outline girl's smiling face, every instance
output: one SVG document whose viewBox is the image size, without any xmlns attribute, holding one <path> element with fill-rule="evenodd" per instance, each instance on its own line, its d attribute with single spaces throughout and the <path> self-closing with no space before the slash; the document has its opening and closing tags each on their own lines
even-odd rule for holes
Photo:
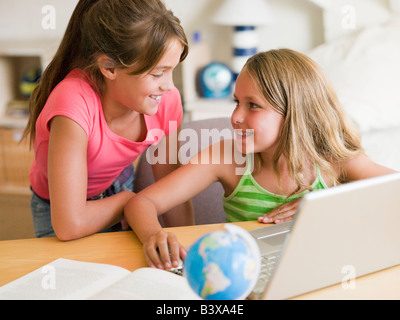
<svg viewBox="0 0 400 320">
<path fill-rule="evenodd" d="M 257 89 L 256 85 L 246 70 L 239 73 L 236 83 L 234 98 L 237 104 L 235 109 L 231 117 L 231 122 L 235 132 L 236 147 L 244 153 L 260 153 L 267 152 L 273 155 L 277 147 L 284 118 L 281 114 L 276 111 Z"/>
<path fill-rule="evenodd" d="M 183 47 L 178 40 L 174 39 L 171 42 L 165 53 L 156 66 L 150 72 L 139 75 L 131 75 L 132 69 L 115 69 L 115 74 L 113 80 L 108 82 L 107 93 L 112 105 L 117 108 L 127 108 L 149 116 L 154 115 L 157 111 L 159 103 L 164 93 L 174 88 L 173 77 L 173 71 L 180 61 Z"/>
</svg>

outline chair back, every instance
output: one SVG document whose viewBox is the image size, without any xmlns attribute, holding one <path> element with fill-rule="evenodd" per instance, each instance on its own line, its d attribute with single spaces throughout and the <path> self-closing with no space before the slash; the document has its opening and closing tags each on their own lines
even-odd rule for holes
<svg viewBox="0 0 400 320">
<path fill-rule="evenodd" d="M 189 148 L 184 150 L 196 150 L 196 153 L 213 143 L 217 143 L 217 139 L 221 140 L 227 137 L 223 134 L 219 135 L 219 131 L 227 133 L 227 129 L 230 130 L 231 138 L 233 138 L 233 130 L 231 125 L 230 118 L 216 118 L 214 119 L 208 119 L 186 122 L 182 123 L 182 128 L 181 132 L 185 133 L 184 129 L 189 129 L 187 137 L 190 137 L 186 143 L 190 143 L 197 144 L 197 148 Z M 224 191 L 220 182 L 216 182 L 192 199 L 194 210 L 195 220 L 195 224 L 204 224 L 221 223 L 225 222 L 225 213 L 223 207 L 222 195 Z M 145 153 L 143 153 L 136 166 L 135 174 L 134 189 L 136 193 L 142 190 L 146 187 L 154 183 L 154 178 L 151 167 L 146 158 Z M 186 156 L 189 159 L 196 154 L 190 154 Z M 212 135 L 213 139 L 206 139 L 204 138 Z M 160 223 L 164 225 L 161 218 Z M 197 134 L 191 134 L 195 132 Z"/>
</svg>

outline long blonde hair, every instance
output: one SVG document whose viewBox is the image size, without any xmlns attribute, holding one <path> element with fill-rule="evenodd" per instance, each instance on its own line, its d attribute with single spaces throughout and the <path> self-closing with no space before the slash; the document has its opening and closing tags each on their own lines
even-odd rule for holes
<svg viewBox="0 0 400 320">
<path fill-rule="evenodd" d="M 321 69 L 314 61 L 305 55 L 289 49 L 279 49 L 256 54 L 248 60 L 243 70 L 247 71 L 262 95 L 284 118 L 283 125 L 278 148 L 274 156 L 274 170 L 279 178 L 278 160 L 282 155 L 287 159 L 289 173 L 296 183 L 298 188 L 294 193 L 304 189 L 311 189 L 310 184 L 304 180 L 304 172 L 312 165 L 317 164 L 322 172 L 335 184 L 341 182 L 335 169 L 335 165 L 353 157 L 358 154 L 363 153 L 359 133 L 352 122 L 348 119 L 333 88 Z"/>
<path fill-rule="evenodd" d="M 44 72 L 38 85 L 31 96 L 29 109 L 30 117 L 22 139 L 30 137 L 31 146 L 34 141 L 36 132 L 35 128 L 36 122 L 51 92 L 55 87 L 72 69 L 79 68 L 86 72 L 94 85 L 94 89 L 102 94 L 105 88 L 104 79 L 99 69 L 97 59 L 102 55 L 106 55 L 114 64 L 109 67 L 120 68 L 127 68 L 134 67 L 134 74 L 141 74 L 151 70 L 162 57 L 172 39 L 178 39 L 183 47 L 180 61 L 184 60 L 188 53 L 188 45 L 186 36 L 178 18 L 171 11 L 167 10 L 161 0 L 80 0 L 77 5 L 71 17 L 64 36 L 54 57 Z"/>
</svg>

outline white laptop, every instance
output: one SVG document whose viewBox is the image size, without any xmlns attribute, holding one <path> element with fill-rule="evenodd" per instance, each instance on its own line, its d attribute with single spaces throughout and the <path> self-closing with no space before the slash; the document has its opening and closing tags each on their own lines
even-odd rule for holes
<svg viewBox="0 0 400 320">
<path fill-rule="evenodd" d="M 357 277 L 400 264 L 400 172 L 379 177 L 363 180 L 309 193 L 301 200 L 296 217 L 293 221 L 261 228 L 250 232 L 255 238 L 260 247 L 261 255 L 266 255 L 266 265 L 272 266 L 269 279 L 265 281 L 261 278 L 249 298 L 254 299 L 286 299 L 321 288 L 343 282 L 346 270 L 351 270 Z"/>
</svg>

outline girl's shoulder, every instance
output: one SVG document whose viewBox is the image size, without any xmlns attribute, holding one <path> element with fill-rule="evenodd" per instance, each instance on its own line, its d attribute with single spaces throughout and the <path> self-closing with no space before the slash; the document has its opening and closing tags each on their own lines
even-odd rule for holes
<svg viewBox="0 0 400 320">
<path fill-rule="evenodd" d="M 101 100 L 99 96 L 91 86 L 89 82 L 83 78 L 83 76 L 77 73 L 71 72 L 55 87 L 49 96 L 43 109 L 38 119 L 38 124 L 44 128 L 48 128 L 49 121 L 56 116 L 64 116 L 69 118 L 76 122 L 89 134 L 94 123 L 100 119 L 102 110 L 101 105 Z"/>
<path fill-rule="evenodd" d="M 191 159 L 191 163 L 195 163 L 210 166 L 210 169 L 214 171 L 215 175 L 222 184 L 226 190 L 228 190 L 236 187 L 236 186 L 247 169 L 248 165 L 252 165 L 248 160 L 252 158 L 238 151 L 235 146 L 233 139 L 223 139 L 223 140 L 216 142 L 201 150 L 196 156 Z"/>
<path fill-rule="evenodd" d="M 360 153 L 354 157 L 345 161 L 341 162 L 340 164 L 336 164 L 335 168 L 341 181 L 354 181 L 383 175 L 393 173 L 396 171 L 394 169 L 388 168 L 377 163 L 373 161 L 364 153 Z"/>
<path fill-rule="evenodd" d="M 99 100 L 99 94 L 97 93 L 88 77 L 81 71 L 77 69 L 73 69 L 62 81 L 60 81 L 52 91 L 49 98 L 60 102 L 65 101 L 71 102 L 71 100 L 74 102 L 89 102 L 93 100 Z"/>
</svg>

